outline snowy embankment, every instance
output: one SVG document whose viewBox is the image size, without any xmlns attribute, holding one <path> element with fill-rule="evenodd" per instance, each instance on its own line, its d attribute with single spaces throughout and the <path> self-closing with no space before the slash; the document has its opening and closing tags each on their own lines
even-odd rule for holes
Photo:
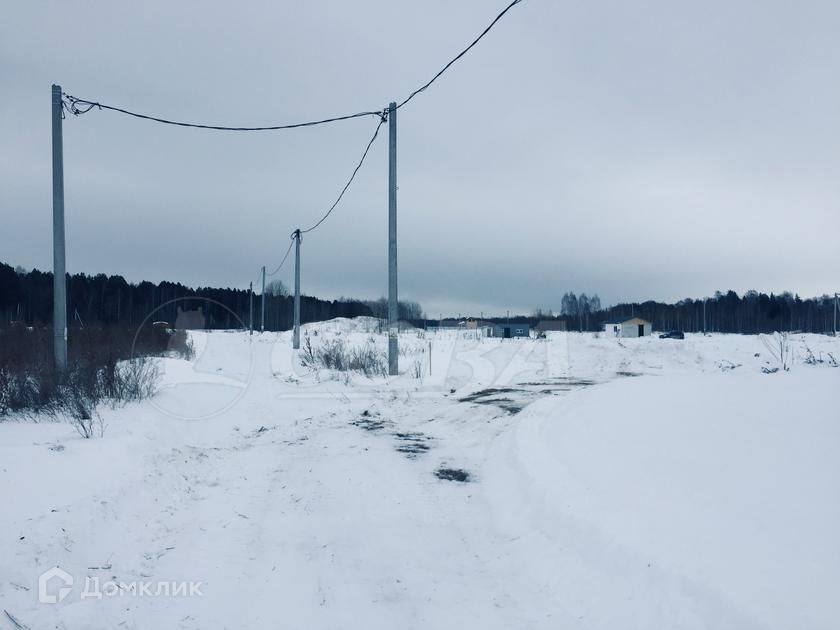
<svg viewBox="0 0 840 630">
<path fill-rule="evenodd" d="M 836 487 L 840 487 L 840 417 L 837 397 L 840 369 L 803 363 L 809 347 L 818 358 L 840 357 L 839 340 L 812 335 L 791 337 L 792 371 L 762 374 L 775 363 L 770 350 L 758 337 L 689 335 L 686 340 L 618 339 L 563 333 L 544 341 L 477 339 L 469 333 L 428 334 L 412 330 L 401 335 L 403 375 L 369 377 L 303 369 L 287 334 L 197 333 L 194 361 L 164 360 L 161 392 L 151 400 L 103 412 L 105 437 L 83 441 L 64 423 L 0 422 L 0 626 L 14 626 L 2 609 L 30 628 L 472 627 L 493 628 L 834 628 L 840 613 L 831 589 L 840 582 L 839 518 Z M 313 344 L 337 339 L 384 350 L 387 340 L 373 320 L 338 320 L 304 327 Z M 56 566 L 74 579 L 61 603 L 39 603 L 38 576 Z M 85 586 L 97 582 L 151 590 L 83 597 Z M 438 478 L 443 469 L 469 474 L 467 484 Z M 186 582 L 201 582 L 200 594 L 172 593 Z"/>
<path fill-rule="evenodd" d="M 837 370 L 801 370 L 787 374 L 722 374 L 699 378 L 687 375 L 622 380 L 560 398 L 540 400 L 521 413 L 515 426 L 497 442 L 485 468 L 484 485 L 495 507 L 494 522 L 515 541 L 518 571 L 534 571 L 544 589 L 546 606 L 558 618 L 586 620 L 582 627 L 835 628 L 840 612 L 835 591 L 840 579 L 840 504 L 837 489 L 840 478 L 840 419 Z"/>
</svg>

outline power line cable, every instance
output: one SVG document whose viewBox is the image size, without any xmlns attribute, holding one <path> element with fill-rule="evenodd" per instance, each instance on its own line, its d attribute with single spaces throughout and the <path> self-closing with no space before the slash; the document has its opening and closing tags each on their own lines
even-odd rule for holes
<svg viewBox="0 0 840 630">
<path fill-rule="evenodd" d="M 266 278 L 275 275 L 282 268 L 288 257 L 294 244 L 294 240 L 291 240 L 288 248 L 283 258 L 278 266 L 271 272 L 266 272 Z"/>
<path fill-rule="evenodd" d="M 372 110 L 297 123 L 266 126 L 234 126 L 212 125 L 171 120 L 140 113 L 63 93 L 62 105 L 65 110 L 77 116 L 85 114 L 95 108 L 117 112 L 140 119 L 176 126 L 211 130 L 248 132 L 255 131 L 267 131 L 284 130 L 321 125 L 369 116 L 379 116 L 381 112 Z M 513 0 L 494 19 L 468 46 L 452 59 L 436 74 L 426 83 L 409 94 L 397 107 L 401 108 L 419 94 L 426 90 L 430 86 L 454 64 L 475 46 L 502 18 L 505 14 L 523 0 Z"/>
<path fill-rule="evenodd" d="M 337 198 L 324 215 L 314 224 L 305 230 L 297 229 L 290 236 L 290 244 L 283 258 L 277 268 L 270 273 L 266 273 L 266 277 L 275 275 L 283 266 L 288 258 L 295 241 L 301 234 L 310 232 L 314 230 L 318 227 L 327 219 L 346 193 L 364 162 L 368 154 L 370 149 L 377 137 L 381 127 L 387 120 L 387 110 L 379 114 L 380 120 L 359 161 L 341 192 Z"/>
<path fill-rule="evenodd" d="M 475 40 L 455 57 L 451 60 L 435 75 L 428 82 L 412 92 L 407 98 L 397 105 L 397 108 L 401 108 L 416 96 L 424 91 L 430 86 L 454 64 L 478 43 L 495 25 L 507 12 L 523 0 L 513 0 L 505 9 L 498 14 L 495 18 L 481 33 Z"/>
<path fill-rule="evenodd" d="M 255 127 L 211 125 L 176 121 L 134 112 L 129 110 L 76 97 L 63 92 L 62 109 L 77 116 L 85 114 L 95 108 L 109 110 L 136 118 L 175 126 L 222 131 L 269 131 L 293 129 L 320 125 L 369 116 L 378 116 L 380 120 L 359 161 L 337 198 L 324 215 L 314 224 L 308 228 L 296 230 L 292 235 L 290 244 L 279 265 L 271 273 L 266 273 L 267 278 L 279 272 L 287 260 L 295 241 L 301 234 L 311 232 L 320 226 L 331 214 L 338 205 L 356 177 L 378 135 L 380 128 L 387 120 L 387 111 L 369 111 L 298 123 Z M 471 50 L 502 18 L 505 14 L 523 0 L 512 0 L 469 45 L 451 60 L 427 82 L 409 94 L 410 95 L 397 105 L 398 110 L 429 87 L 453 65 Z"/>
<path fill-rule="evenodd" d="M 353 171 L 349 179 L 334 202 L 323 216 L 314 224 L 310 228 L 299 230 L 300 234 L 311 232 L 322 224 L 330 215 L 339 203 L 350 186 L 365 160 L 373 143 L 376 139 L 380 129 L 387 119 L 387 115 L 383 112 L 374 132 L 363 153 L 360 160 Z"/>
<path fill-rule="evenodd" d="M 368 116 L 376 116 L 380 113 L 376 111 L 369 111 L 298 123 L 267 126 L 250 127 L 240 126 L 236 127 L 217 125 L 211 125 L 176 121 L 139 113 L 93 101 L 80 98 L 64 93 L 65 101 L 64 108 L 74 115 L 82 115 L 95 108 L 114 111 L 137 118 L 175 126 L 224 131 L 266 131 L 283 130 L 314 126 Z"/>
</svg>

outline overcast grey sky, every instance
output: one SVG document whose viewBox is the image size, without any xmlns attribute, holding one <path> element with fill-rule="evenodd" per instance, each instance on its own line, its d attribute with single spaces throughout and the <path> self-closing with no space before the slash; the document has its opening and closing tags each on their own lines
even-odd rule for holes
<svg viewBox="0 0 840 630">
<path fill-rule="evenodd" d="M 603 302 L 700 297 L 721 289 L 793 290 L 808 296 L 840 289 L 840 4 L 835 1 L 577 2 L 523 0 L 483 41 L 436 83 L 399 112 L 399 225 L 401 298 L 419 300 L 429 314 L 558 308 L 563 291 L 598 292 Z M 192 2 L 38 1 L 5 3 L 0 24 L 0 260 L 29 268 L 51 269 L 50 84 L 56 81 L 70 94 L 154 115 L 217 124 L 254 125 L 284 123 L 384 107 L 422 84 L 484 28 L 508 0 Z M 371 118 L 301 130 L 252 134 L 200 131 L 159 125 L 95 110 L 64 125 L 68 272 L 122 274 L 130 281 L 167 279 L 191 285 L 247 287 L 262 265 L 276 266 L 294 228 L 312 223 L 329 207 L 351 172 L 377 122 Z M 352 189 L 330 219 L 303 240 L 302 284 L 306 293 L 326 297 L 379 297 L 387 288 L 387 133 L 381 133 Z M 292 266 L 278 274 L 288 285 Z"/>
</svg>

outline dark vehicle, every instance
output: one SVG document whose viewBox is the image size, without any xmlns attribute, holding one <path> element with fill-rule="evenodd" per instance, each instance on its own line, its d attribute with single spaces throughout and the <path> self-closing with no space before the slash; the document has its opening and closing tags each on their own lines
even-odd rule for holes
<svg viewBox="0 0 840 630">
<path fill-rule="evenodd" d="M 684 333 L 681 331 L 668 331 L 670 332 L 663 333 L 659 335 L 659 339 L 680 339 L 680 340 L 684 339 Z"/>
</svg>

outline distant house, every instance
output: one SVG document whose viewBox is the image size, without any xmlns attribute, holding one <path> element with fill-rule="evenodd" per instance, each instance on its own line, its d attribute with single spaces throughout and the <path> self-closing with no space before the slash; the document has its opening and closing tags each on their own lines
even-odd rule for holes
<svg viewBox="0 0 840 630">
<path fill-rule="evenodd" d="M 521 337 L 530 337 L 530 328 L 528 323 L 495 323 L 493 330 L 493 336 L 496 337 L 506 338 Z"/>
<path fill-rule="evenodd" d="M 652 325 L 649 321 L 636 317 L 634 317 L 626 320 L 609 322 L 604 324 L 604 332 L 612 336 L 626 338 L 650 336 L 652 331 Z"/>
<path fill-rule="evenodd" d="M 553 331 L 566 331 L 567 329 L 565 320 L 561 320 L 540 320 L 534 328 L 535 331 L 542 333 Z"/>
<path fill-rule="evenodd" d="M 469 317 L 464 320 L 464 326 L 467 330 L 474 331 L 479 337 L 489 337 L 493 335 L 494 327 L 493 322 L 487 321 L 482 319 L 471 317 Z"/>
</svg>

